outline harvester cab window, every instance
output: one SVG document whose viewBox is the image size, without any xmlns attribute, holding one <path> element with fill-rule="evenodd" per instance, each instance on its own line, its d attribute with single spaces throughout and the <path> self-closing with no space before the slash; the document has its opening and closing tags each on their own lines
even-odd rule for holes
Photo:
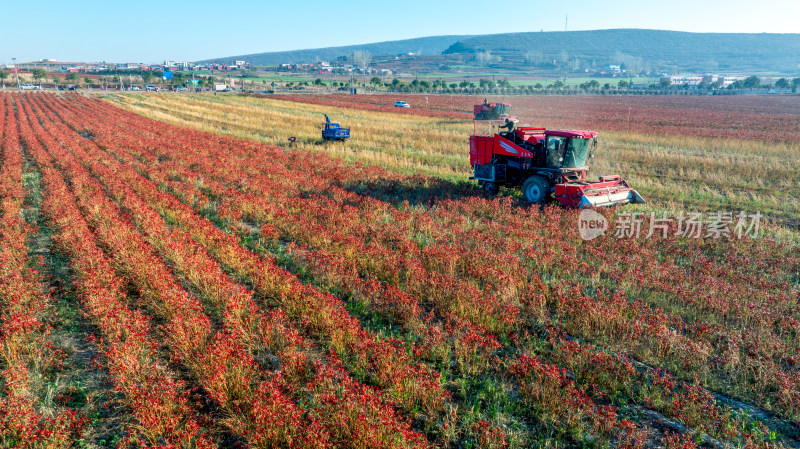
<svg viewBox="0 0 800 449">
<path fill-rule="evenodd" d="M 564 156 L 562 168 L 574 168 L 581 167 L 585 165 L 590 143 L 590 139 L 578 138 L 570 138 Z"/>
<path fill-rule="evenodd" d="M 548 136 L 546 145 L 547 149 L 547 166 L 550 168 L 561 168 L 564 161 L 564 158 L 569 138 L 557 136 Z"/>
</svg>

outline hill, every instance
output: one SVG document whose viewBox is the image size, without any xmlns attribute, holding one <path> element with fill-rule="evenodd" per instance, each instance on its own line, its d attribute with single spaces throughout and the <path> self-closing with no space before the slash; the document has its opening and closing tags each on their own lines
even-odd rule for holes
<svg viewBox="0 0 800 449">
<path fill-rule="evenodd" d="M 590 72 L 607 70 L 609 65 L 621 65 L 635 73 L 711 72 L 730 73 L 800 75 L 800 34 L 697 33 L 657 30 L 631 29 L 584 31 L 511 33 L 474 36 L 439 36 L 357 45 L 231 56 L 198 61 L 231 63 L 239 58 L 257 66 L 273 66 L 282 63 L 312 63 L 318 61 L 331 61 L 352 55 L 355 50 L 367 51 L 374 56 L 373 65 L 398 69 L 409 69 L 405 66 L 396 67 L 395 55 L 413 52 L 415 61 L 401 58 L 406 66 L 422 66 L 435 71 L 442 65 L 457 64 L 466 69 L 485 67 L 518 71 L 557 71 Z"/>
<path fill-rule="evenodd" d="M 451 35 L 447 36 L 438 36 L 356 45 L 287 51 L 262 53 L 215 58 L 197 62 L 204 63 L 212 62 L 231 63 L 235 60 L 247 60 L 251 65 L 260 66 L 271 66 L 283 63 L 312 63 L 318 61 L 331 61 L 343 56 L 351 56 L 355 50 L 366 51 L 373 55 L 389 55 L 404 54 L 412 52 L 418 55 L 438 55 L 460 39 L 465 41 L 475 35 Z"/>
<path fill-rule="evenodd" d="M 554 66 L 566 66 L 570 68 L 596 68 L 610 64 L 623 64 L 636 71 L 686 71 L 693 72 L 716 71 L 739 71 L 751 73 L 800 73 L 800 34 L 697 33 L 657 30 L 629 29 L 586 31 L 513 33 L 478 36 L 460 40 L 445 50 L 444 54 L 464 54 L 483 55 L 473 60 L 489 65 Z"/>
</svg>

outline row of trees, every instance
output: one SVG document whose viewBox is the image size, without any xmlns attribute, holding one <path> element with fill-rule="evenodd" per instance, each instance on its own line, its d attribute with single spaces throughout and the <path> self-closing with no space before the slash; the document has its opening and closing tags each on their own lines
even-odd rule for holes
<svg viewBox="0 0 800 449">
<path fill-rule="evenodd" d="M 197 87 L 209 86 L 222 81 L 212 76 L 198 76 L 194 74 L 185 74 L 181 72 L 174 72 L 171 80 L 163 80 L 163 72 L 157 71 L 106 71 L 103 76 L 90 77 L 76 72 L 68 72 L 65 76 L 53 75 L 51 79 L 52 84 L 57 85 L 64 83 L 75 85 L 84 85 L 155 84 L 163 87 L 188 85 L 190 79 L 196 80 Z M 37 85 L 47 81 L 48 74 L 45 70 L 38 68 L 31 72 L 18 75 L 22 83 L 29 75 Z M 0 81 L 6 82 L 10 76 L 8 72 L 0 71 Z"/>
<path fill-rule="evenodd" d="M 368 81 L 359 77 L 352 77 L 347 81 L 325 81 L 317 78 L 312 84 L 316 86 L 345 89 L 356 86 L 392 92 L 425 93 L 480 93 L 527 94 L 561 92 L 568 93 L 615 93 L 633 91 L 647 93 L 720 93 L 774 88 L 780 90 L 796 92 L 800 91 L 800 78 L 781 78 L 772 84 L 765 84 L 758 76 L 751 76 L 724 87 L 721 81 L 713 83 L 703 82 L 698 85 L 671 85 L 668 80 L 646 86 L 636 85 L 625 79 L 603 83 L 597 80 L 592 80 L 576 85 L 569 85 L 560 80 L 548 82 L 538 82 L 527 85 L 513 84 L 508 80 L 479 79 L 477 82 L 464 80 L 459 82 L 447 81 L 443 79 L 405 81 L 395 78 L 389 83 L 378 77 L 373 77 Z M 202 88 L 224 81 L 224 79 L 190 73 L 174 72 L 171 80 L 163 81 L 163 73 L 159 71 L 126 71 L 124 72 L 107 72 L 107 76 L 91 78 L 87 76 L 83 80 L 87 85 L 139 84 L 156 84 L 164 87 L 186 85 L 190 79 L 198 80 L 196 86 Z M 81 73 L 69 73 L 63 78 L 54 75 L 53 84 L 64 82 L 77 85 L 81 84 Z M 46 80 L 48 73 L 42 69 L 36 69 L 30 72 L 35 81 Z M 285 87 L 297 89 L 309 87 L 311 82 L 286 82 Z M 0 71 L 0 79 L 4 82 L 9 76 L 8 72 Z M 256 86 L 255 82 L 250 82 L 252 88 Z"/>
<path fill-rule="evenodd" d="M 74 84 L 80 84 L 80 73 L 68 73 L 64 78 L 57 76 L 53 76 L 52 80 L 53 84 L 58 84 L 64 81 L 71 82 Z M 40 84 L 46 81 L 48 73 L 44 69 L 38 68 L 29 73 L 33 80 L 33 81 Z M 0 80 L 5 84 L 6 80 L 10 77 L 9 73 L 4 71 L 0 71 Z M 23 74 L 19 72 L 17 75 L 21 83 L 25 82 L 28 73 Z M 94 83 L 96 81 L 88 76 L 84 78 L 84 82 L 88 84 Z"/>
<path fill-rule="evenodd" d="M 725 87 L 721 81 L 710 83 L 704 80 L 696 86 L 682 85 L 672 85 L 666 80 L 662 81 L 661 87 L 665 88 L 684 89 L 693 89 L 706 91 L 711 90 L 719 90 L 724 88 L 728 90 L 745 90 L 768 89 L 790 90 L 795 93 L 800 89 L 800 78 L 789 79 L 787 78 L 779 78 L 774 84 L 764 83 L 758 76 L 751 76 L 742 80 L 738 80 Z"/>
<path fill-rule="evenodd" d="M 431 80 L 414 80 L 406 82 L 396 78 L 388 83 L 378 77 L 373 77 L 368 84 L 359 82 L 355 77 L 348 82 L 326 82 L 320 79 L 315 80 L 313 84 L 317 86 L 348 87 L 356 86 L 369 87 L 375 90 L 383 90 L 391 92 L 444 93 L 490 93 L 523 94 L 559 91 L 597 93 L 636 91 L 650 93 L 684 93 L 688 91 L 701 93 L 716 92 L 722 93 L 726 91 L 730 93 L 741 90 L 767 89 L 772 88 L 796 92 L 800 91 L 800 78 L 789 79 L 781 78 L 772 85 L 763 83 L 758 77 L 752 76 L 723 88 L 722 81 L 712 83 L 703 82 L 696 86 L 680 85 L 672 85 L 667 81 L 659 84 L 635 85 L 632 81 L 623 79 L 612 82 L 602 83 L 596 79 L 580 84 L 569 85 L 560 80 L 545 83 L 539 82 L 527 85 L 514 85 L 506 79 L 500 80 L 480 79 L 477 83 L 472 81 L 450 82 L 441 79 Z M 299 82 L 294 88 L 302 86 Z"/>
</svg>

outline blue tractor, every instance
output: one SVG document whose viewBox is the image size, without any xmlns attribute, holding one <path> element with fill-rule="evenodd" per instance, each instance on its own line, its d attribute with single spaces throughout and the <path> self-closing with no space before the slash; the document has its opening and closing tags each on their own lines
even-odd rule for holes
<svg viewBox="0 0 800 449">
<path fill-rule="evenodd" d="M 341 128 L 338 123 L 332 123 L 327 115 L 324 116 L 326 120 L 324 124 L 324 128 L 322 130 L 322 139 L 325 141 L 344 141 L 350 137 L 350 128 Z"/>
</svg>

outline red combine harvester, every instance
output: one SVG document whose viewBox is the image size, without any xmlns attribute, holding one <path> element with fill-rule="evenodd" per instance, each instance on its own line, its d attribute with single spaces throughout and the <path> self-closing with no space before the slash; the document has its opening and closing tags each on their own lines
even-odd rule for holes
<svg viewBox="0 0 800 449">
<path fill-rule="evenodd" d="M 544 128 L 520 127 L 511 132 L 497 132 L 500 121 L 478 119 L 477 112 L 480 105 L 476 105 L 475 133 L 470 138 L 470 161 L 475 175 L 469 179 L 476 179 L 488 195 L 495 195 L 500 186 L 515 188 L 520 187 L 525 200 L 535 204 L 542 204 L 554 197 L 564 207 L 580 208 L 610 206 L 631 203 L 645 203 L 644 199 L 617 175 L 599 177 L 599 181 L 591 182 L 586 179 L 588 168 L 585 164 L 587 159 L 593 157 L 597 144 L 597 135 L 596 131 L 572 130 L 548 130 Z M 489 131 L 481 136 L 478 131 L 479 127 Z M 503 114 L 509 120 L 514 119 Z"/>
<path fill-rule="evenodd" d="M 503 103 L 488 103 L 485 98 L 483 104 L 475 105 L 474 108 L 475 120 L 497 120 L 502 117 L 506 117 L 511 107 L 510 105 Z"/>
</svg>

